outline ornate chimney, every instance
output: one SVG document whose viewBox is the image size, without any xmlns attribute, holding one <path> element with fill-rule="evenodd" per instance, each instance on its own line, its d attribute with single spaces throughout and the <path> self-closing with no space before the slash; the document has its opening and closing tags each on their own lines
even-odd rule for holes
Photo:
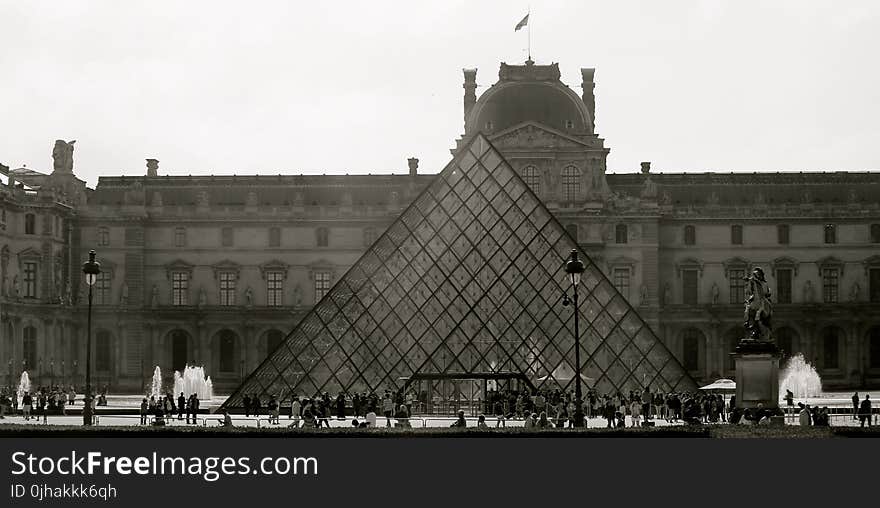
<svg viewBox="0 0 880 508">
<path fill-rule="evenodd" d="M 464 82 L 463 87 L 465 91 L 464 94 L 464 114 L 465 120 L 476 101 L 476 97 L 475 93 L 476 87 L 476 78 L 477 68 L 472 69 L 463 69 L 464 77 Z"/>
<path fill-rule="evenodd" d="M 418 169 L 419 159 L 417 158 L 412 157 L 407 159 L 408 163 L 409 171 L 409 175 L 412 176 L 416 176 L 418 173 Z"/>
<path fill-rule="evenodd" d="M 651 166 L 651 162 L 647 161 L 649 162 L 641 162 L 641 173 L 645 174 L 649 174 Z"/>
<path fill-rule="evenodd" d="M 583 92 L 582 99 L 587 108 L 591 118 L 590 119 L 593 125 L 593 129 L 595 130 L 595 99 L 594 92 L 595 84 L 594 80 L 595 68 L 581 68 L 582 78 L 582 84 Z"/>
<path fill-rule="evenodd" d="M 146 159 L 147 175 L 149 177 L 154 177 L 158 175 L 159 160 L 155 159 Z"/>
</svg>

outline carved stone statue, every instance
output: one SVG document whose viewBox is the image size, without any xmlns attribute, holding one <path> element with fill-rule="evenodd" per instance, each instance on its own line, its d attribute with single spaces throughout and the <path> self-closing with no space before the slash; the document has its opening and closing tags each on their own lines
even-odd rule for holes
<svg viewBox="0 0 880 508">
<path fill-rule="evenodd" d="M 257 194 L 254 190 L 247 193 L 246 202 L 246 207 L 257 207 L 259 204 L 259 199 Z"/>
<path fill-rule="evenodd" d="M 65 284 L 65 296 L 67 305 L 72 306 L 74 305 L 73 298 L 72 287 L 69 281 Z"/>
<path fill-rule="evenodd" d="M 301 287 L 298 283 L 293 290 L 293 304 L 296 308 L 302 306 L 303 298 L 303 292 Z"/>
<path fill-rule="evenodd" d="M 52 155 L 54 162 L 54 171 L 61 173 L 72 173 L 73 163 L 73 153 L 75 140 L 67 142 L 60 140 L 56 140 Z"/>
<path fill-rule="evenodd" d="M 200 287 L 198 301 L 198 307 L 201 308 L 205 307 L 207 304 L 207 294 L 204 288 L 205 287 Z"/>
<path fill-rule="evenodd" d="M 765 341 L 771 340 L 771 319 L 772 315 L 771 292 L 762 269 L 757 267 L 753 269 L 752 274 L 743 278 L 746 282 L 745 322 L 744 326 L 748 332 L 750 340 Z"/>
<path fill-rule="evenodd" d="M 154 284 L 152 287 L 151 294 L 151 307 L 155 308 L 159 306 L 159 291 L 158 286 Z"/>
<path fill-rule="evenodd" d="M 672 303 L 672 296 L 671 287 L 669 283 L 666 283 L 664 287 L 663 300 L 663 304 L 666 305 L 671 305 Z"/>
<path fill-rule="evenodd" d="M 127 283 L 123 283 L 121 287 L 120 296 L 120 306 L 127 306 L 129 301 L 129 289 Z"/>
<path fill-rule="evenodd" d="M 719 301 L 720 291 L 717 283 L 713 282 L 710 292 L 710 300 L 713 305 L 717 305 Z"/>
<path fill-rule="evenodd" d="M 672 198 L 669 192 L 665 191 L 661 197 L 661 201 L 660 199 L 662 205 L 668 205 L 672 204 Z"/>
<path fill-rule="evenodd" d="M 647 175 L 644 182 L 642 190 L 640 196 L 647 199 L 656 199 L 657 195 L 657 185 L 651 179 L 650 175 Z"/>
<path fill-rule="evenodd" d="M 803 301 L 806 303 L 813 303 L 815 298 L 814 289 L 810 280 L 807 280 L 804 286 L 803 291 Z"/>
<path fill-rule="evenodd" d="M 246 307 L 252 307 L 253 305 L 253 292 L 251 288 L 252 287 L 247 287 L 244 294 L 245 298 L 245 303 Z"/>
<path fill-rule="evenodd" d="M 643 306 L 648 305 L 648 297 L 649 297 L 647 285 L 643 284 L 642 285 L 640 289 L 640 305 Z"/>
<path fill-rule="evenodd" d="M 860 287 L 859 282 L 855 280 L 851 288 L 849 297 L 851 302 L 855 302 L 859 301 L 860 297 Z"/>
<path fill-rule="evenodd" d="M 8 276 L 4 274 L 2 278 L 2 286 L 0 286 L 0 291 L 2 291 L 2 296 L 9 296 Z"/>
<path fill-rule="evenodd" d="M 12 295 L 13 299 L 17 301 L 20 297 L 20 284 L 19 280 L 18 275 L 13 276 L 12 289 Z"/>
</svg>

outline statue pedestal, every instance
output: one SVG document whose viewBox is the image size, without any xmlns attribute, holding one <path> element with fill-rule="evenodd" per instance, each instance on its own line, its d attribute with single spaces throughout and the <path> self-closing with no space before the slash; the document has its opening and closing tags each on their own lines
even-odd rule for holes
<svg viewBox="0 0 880 508">
<path fill-rule="evenodd" d="M 736 406 L 743 409 L 754 408 L 760 403 L 766 409 L 778 409 L 779 391 L 779 366 L 780 354 L 774 343 L 749 340 L 742 340 L 733 355 L 735 361 L 736 383 Z"/>
</svg>

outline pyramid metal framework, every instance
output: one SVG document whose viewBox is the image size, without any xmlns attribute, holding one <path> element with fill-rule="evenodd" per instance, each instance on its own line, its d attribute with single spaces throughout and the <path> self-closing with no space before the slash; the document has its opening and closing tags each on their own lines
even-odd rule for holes
<svg viewBox="0 0 880 508">
<path fill-rule="evenodd" d="M 460 374 L 493 372 L 524 373 L 538 389 L 573 389 L 574 369 L 573 307 L 561 305 L 562 294 L 571 290 L 562 266 L 572 249 L 578 249 L 586 266 L 580 287 L 581 371 L 600 394 L 634 389 L 691 390 L 696 386 L 692 378 L 597 266 L 582 250 L 485 137 L 478 135 L 467 144 L 420 195 L 315 306 L 223 405 L 227 408 L 242 408 L 244 395 L 288 397 L 401 389 L 406 378 L 416 373 Z M 432 397 L 447 397 L 450 393 L 439 393 L 441 382 L 430 388 Z"/>
</svg>

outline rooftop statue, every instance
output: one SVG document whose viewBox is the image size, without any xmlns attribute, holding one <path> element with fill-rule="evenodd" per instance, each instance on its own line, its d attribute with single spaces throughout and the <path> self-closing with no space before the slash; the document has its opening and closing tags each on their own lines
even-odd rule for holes
<svg viewBox="0 0 880 508">
<path fill-rule="evenodd" d="M 742 277 L 746 282 L 745 321 L 744 326 L 748 332 L 748 339 L 758 341 L 768 342 L 772 340 L 771 331 L 771 318 L 772 314 L 771 293 L 762 268 L 755 267 L 750 276 Z"/>
<path fill-rule="evenodd" d="M 55 145 L 53 149 L 52 156 L 54 160 L 54 172 L 72 173 L 73 165 L 73 153 L 75 140 L 67 142 L 60 140 L 56 140 Z"/>
</svg>

